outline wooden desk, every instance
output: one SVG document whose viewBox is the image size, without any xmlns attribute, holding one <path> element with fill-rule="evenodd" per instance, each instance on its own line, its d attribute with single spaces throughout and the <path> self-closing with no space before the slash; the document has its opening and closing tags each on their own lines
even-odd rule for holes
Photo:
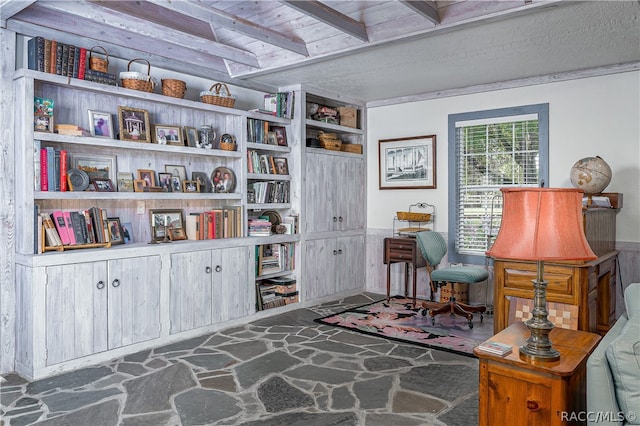
<svg viewBox="0 0 640 426">
<path fill-rule="evenodd" d="M 413 289 L 413 305 L 416 306 L 416 295 L 417 269 L 426 266 L 426 262 L 422 256 L 417 246 L 417 242 L 415 238 L 405 237 L 384 238 L 384 264 L 387 264 L 387 284 L 386 288 L 388 301 L 390 297 L 390 276 L 391 264 L 396 263 L 405 263 L 405 297 L 408 297 L 408 285 L 409 279 L 408 270 L 410 264 L 413 269 L 413 279 L 412 283 Z"/>
<path fill-rule="evenodd" d="M 546 294 L 547 301 L 563 303 L 578 306 L 578 330 L 594 332 L 605 334 L 616 321 L 616 298 L 617 256 L 619 252 L 615 250 L 605 254 L 590 262 L 544 262 L 544 278 L 548 283 Z M 513 296 L 532 300 L 534 292 L 532 282 L 536 277 L 536 262 L 516 261 L 494 259 L 494 335 L 509 326 L 510 301 Z"/>
<path fill-rule="evenodd" d="M 494 355 L 474 349 L 474 353 L 479 357 L 479 426 L 525 424 L 531 426 L 539 426 L 578 424 L 575 416 L 580 412 L 586 412 L 586 362 L 589 355 L 595 348 L 601 337 L 595 333 L 555 328 L 549 333 L 553 348 L 560 352 L 560 361 L 531 363 L 520 359 L 519 348 L 529 335 L 529 330 L 524 323 L 518 321 L 488 340 L 509 344 L 513 347 L 513 352 L 504 356 Z"/>
</svg>

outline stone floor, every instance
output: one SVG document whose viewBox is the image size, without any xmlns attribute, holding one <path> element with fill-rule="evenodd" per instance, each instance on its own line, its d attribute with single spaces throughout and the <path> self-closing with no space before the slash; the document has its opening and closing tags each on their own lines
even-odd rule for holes
<svg viewBox="0 0 640 426">
<path fill-rule="evenodd" d="M 306 309 L 300 309 L 248 324 L 127 356 L 104 364 L 32 382 L 11 374 L 5 376 L 0 393 L 0 424 L 4 426 L 31 425 L 186 425 L 458 425 L 477 425 L 478 393 L 478 361 L 473 358 L 367 336 L 312 322 L 316 318 L 379 299 L 381 295 L 361 294 L 346 299 Z"/>
</svg>

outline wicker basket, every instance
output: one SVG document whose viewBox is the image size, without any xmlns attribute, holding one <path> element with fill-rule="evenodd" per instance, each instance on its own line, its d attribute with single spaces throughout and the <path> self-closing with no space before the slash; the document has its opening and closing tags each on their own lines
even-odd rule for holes
<svg viewBox="0 0 640 426">
<path fill-rule="evenodd" d="M 397 214 L 397 219 L 402 220 L 416 222 L 427 222 L 431 220 L 431 215 L 432 214 L 428 213 L 406 212 L 398 211 Z"/>
<path fill-rule="evenodd" d="M 200 97 L 202 102 L 204 103 L 232 108 L 235 103 L 235 97 L 231 95 L 227 85 L 224 83 L 214 83 L 208 91 L 204 91 L 200 92 Z M 221 93 L 223 87 L 226 93 Z"/>
<path fill-rule="evenodd" d="M 155 86 L 155 82 L 149 74 L 150 72 L 150 62 L 144 59 L 132 59 L 127 66 L 127 72 L 120 73 L 120 77 L 122 82 L 123 87 L 130 89 L 147 92 L 152 92 Z M 130 71 L 130 65 L 136 61 L 144 61 L 147 65 L 147 74 Z"/>
<path fill-rule="evenodd" d="M 342 142 L 335 133 L 326 133 L 322 131 L 318 133 L 318 138 L 322 147 L 323 148 L 329 150 L 340 151 L 342 146 Z"/>
<path fill-rule="evenodd" d="M 108 53 L 104 47 L 100 46 L 95 46 L 90 49 L 89 56 L 89 67 L 91 70 L 108 73 Z M 106 57 L 105 59 L 96 57 L 93 57 L 93 49 L 102 49 L 102 50 Z"/>
<path fill-rule="evenodd" d="M 162 79 L 161 83 L 162 83 L 162 95 L 178 98 L 183 98 L 185 94 L 186 90 L 186 82 L 181 80 L 173 79 Z"/>
<path fill-rule="evenodd" d="M 221 150 L 230 151 L 235 151 L 237 145 L 234 137 L 228 134 L 223 134 L 220 141 L 219 146 Z"/>
</svg>

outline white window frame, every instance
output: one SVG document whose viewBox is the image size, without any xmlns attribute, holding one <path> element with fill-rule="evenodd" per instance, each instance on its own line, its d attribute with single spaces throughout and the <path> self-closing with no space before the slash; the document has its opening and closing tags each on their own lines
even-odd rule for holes
<svg viewBox="0 0 640 426">
<path fill-rule="evenodd" d="M 448 179 L 449 183 L 448 206 L 448 262 L 483 265 L 486 261 L 485 250 L 476 254 L 458 250 L 458 245 L 461 216 L 461 204 L 460 199 L 461 185 L 459 181 L 460 171 L 460 162 L 456 128 L 462 126 L 511 122 L 538 118 L 538 183 L 534 186 L 546 186 L 549 174 L 549 103 L 454 114 L 448 116 Z M 491 228 L 499 224 L 501 216 L 499 211 L 491 211 L 492 203 L 488 203 L 484 205 L 487 223 L 491 222 L 491 214 L 493 213 L 493 224 L 487 225 Z M 497 190 L 503 187 L 511 187 L 526 186 L 517 184 L 505 184 L 493 189 Z M 495 205 L 501 207 L 501 200 L 496 200 Z M 493 236 L 497 233 L 498 229 L 492 229 Z M 492 190 L 487 186 L 486 191 Z"/>
</svg>

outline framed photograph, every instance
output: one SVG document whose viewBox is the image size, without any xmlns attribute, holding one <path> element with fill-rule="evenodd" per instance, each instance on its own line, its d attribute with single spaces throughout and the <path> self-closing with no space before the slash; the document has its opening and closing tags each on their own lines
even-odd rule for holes
<svg viewBox="0 0 640 426">
<path fill-rule="evenodd" d="M 286 129 L 284 126 L 271 126 L 271 131 L 275 133 L 276 137 L 277 145 L 284 146 L 288 146 L 287 142 Z"/>
<path fill-rule="evenodd" d="M 158 175 L 159 186 L 161 187 L 162 191 L 167 192 L 172 192 L 172 185 L 171 181 L 172 175 L 171 173 L 165 173 L 159 172 Z"/>
<path fill-rule="evenodd" d="M 133 233 L 133 228 L 131 223 L 129 222 L 124 222 L 126 223 L 121 223 L 121 227 L 124 244 L 129 244 L 135 242 L 134 240 Z"/>
<path fill-rule="evenodd" d="M 276 174 L 283 175 L 287 175 L 289 174 L 288 167 L 287 158 L 283 157 L 273 157 L 273 173 Z"/>
<path fill-rule="evenodd" d="M 187 177 L 186 167 L 182 165 L 165 165 L 164 170 L 165 168 L 165 172 L 170 173 L 175 177 L 179 178 L 181 182 L 186 181 Z"/>
<path fill-rule="evenodd" d="M 159 241 L 165 238 L 165 234 L 168 239 L 172 229 L 184 229 L 183 222 L 183 214 L 182 210 L 168 209 L 153 209 L 149 211 L 150 217 L 151 235 L 153 240 Z"/>
<path fill-rule="evenodd" d="M 180 228 L 170 228 L 168 231 L 169 239 L 173 241 L 180 240 L 186 240 L 187 238 L 186 234 L 184 229 Z"/>
<path fill-rule="evenodd" d="M 52 115 L 36 114 L 34 117 L 34 131 L 45 132 L 53 132 L 54 128 L 54 119 Z"/>
<path fill-rule="evenodd" d="M 162 144 L 166 144 L 180 146 L 184 146 L 181 128 L 178 126 L 172 126 L 160 124 L 153 124 L 152 127 L 152 139 L 153 143 Z"/>
<path fill-rule="evenodd" d="M 199 181 L 195 180 L 186 180 L 182 182 L 182 191 L 188 193 L 193 193 L 200 192 L 201 190 L 201 186 Z"/>
<path fill-rule="evenodd" d="M 117 184 L 119 192 L 134 192 L 134 185 L 133 174 L 130 172 L 117 172 Z"/>
<path fill-rule="evenodd" d="M 184 127 L 185 145 L 191 147 L 199 147 L 200 144 L 199 139 L 198 131 L 195 127 L 185 126 Z"/>
<path fill-rule="evenodd" d="M 393 139 L 379 140 L 379 189 L 436 189 L 436 135 L 431 135 Z"/>
<path fill-rule="evenodd" d="M 151 136 L 149 114 L 147 110 L 127 107 L 118 106 L 118 121 L 120 132 L 120 140 L 127 141 L 150 143 L 151 141 Z"/>
<path fill-rule="evenodd" d="M 182 192 L 182 186 L 180 178 L 177 176 L 173 176 L 172 174 L 171 181 L 172 192 Z"/>
<path fill-rule="evenodd" d="M 115 192 L 115 189 L 113 183 L 110 179 L 95 179 L 94 178 L 93 183 L 95 186 L 97 192 Z"/>
<path fill-rule="evenodd" d="M 202 172 L 192 172 L 191 180 L 198 181 L 200 190 L 199 192 L 213 192 L 212 184 L 209 178 L 206 173 Z"/>
<path fill-rule="evenodd" d="M 271 131 L 269 132 L 267 132 L 267 144 L 273 145 L 277 145 L 277 137 L 275 132 Z"/>
<path fill-rule="evenodd" d="M 92 110 L 88 110 L 90 131 L 92 136 L 110 138 L 114 138 L 113 124 L 112 120 L 112 116 L 110 113 Z"/>
<path fill-rule="evenodd" d="M 122 226 L 119 218 L 115 218 L 107 218 L 109 232 L 112 245 L 124 244 L 125 243 Z"/>
<path fill-rule="evenodd" d="M 149 188 L 157 186 L 156 175 L 155 171 L 154 170 L 146 169 L 138 169 L 137 172 L 137 176 L 139 180 L 143 180 L 146 182 L 146 186 Z"/>
<path fill-rule="evenodd" d="M 84 171 L 89 176 L 89 180 L 93 181 L 97 179 L 116 181 L 117 176 L 116 163 L 116 156 L 90 154 L 74 153 L 73 152 L 69 154 L 70 158 L 70 167 Z"/>
<path fill-rule="evenodd" d="M 134 188 L 134 192 L 149 192 L 149 188 L 147 185 L 146 181 L 142 179 L 135 179 L 133 182 Z"/>
</svg>

